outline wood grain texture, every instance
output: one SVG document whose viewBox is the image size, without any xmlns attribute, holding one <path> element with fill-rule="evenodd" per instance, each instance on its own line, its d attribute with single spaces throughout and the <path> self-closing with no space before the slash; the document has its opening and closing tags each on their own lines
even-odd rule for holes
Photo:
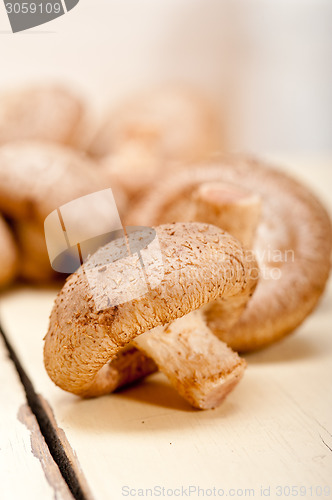
<svg viewBox="0 0 332 500">
<path fill-rule="evenodd" d="M 50 454 L 35 417 L 26 403 L 25 393 L 14 366 L 8 356 L 8 352 L 0 336 L 0 399 L 1 405 L 0 422 L 0 497 L 4 500 L 15 500 L 21 498 L 28 500 L 44 499 L 69 500 L 73 499 L 70 492 Z"/>
</svg>

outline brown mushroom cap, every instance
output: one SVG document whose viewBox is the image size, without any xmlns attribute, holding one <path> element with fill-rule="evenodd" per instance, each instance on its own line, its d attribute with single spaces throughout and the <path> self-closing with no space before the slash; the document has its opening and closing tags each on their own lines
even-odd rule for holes
<svg viewBox="0 0 332 500">
<path fill-rule="evenodd" d="M 66 89 L 59 86 L 49 85 L 51 86 L 44 85 L 4 92 L 0 94 L 0 144 L 18 140 L 24 140 L 28 139 L 46 141 L 50 141 L 68 144 L 72 141 L 74 135 L 81 121 L 83 113 L 83 105 L 79 98 Z"/>
<path fill-rule="evenodd" d="M 15 275 L 17 271 L 17 249 L 12 235 L 9 228 L 0 214 L 0 288 L 6 285 L 11 282 Z"/>
<path fill-rule="evenodd" d="M 331 223 L 325 210 L 315 196 L 304 186 L 287 175 L 252 159 L 241 158 L 222 161 L 214 165 L 208 165 L 185 171 L 161 180 L 142 203 L 136 207 L 128 217 L 128 224 L 160 224 L 165 222 L 195 220 L 196 210 L 196 192 L 203 183 L 227 183 L 259 195 L 262 203 L 261 221 L 258 226 L 254 243 L 254 250 L 261 269 L 261 278 L 253 298 L 236 325 L 226 332 L 220 332 L 214 319 L 214 313 L 207 317 L 209 327 L 235 350 L 245 351 L 261 347 L 280 338 L 295 329 L 314 308 L 324 289 L 329 273 L 332 236 Z"/>
<path fill-rule="evenodd" d="M 159 286 L 141 297 L 98 312 L 83 267 L 69 278 L 56 300 L 50 319 L 49 329 L 45 339 L 44 356 L 45 367 L 52 380 L 63 389 L 80 395 L 109 393 L 114 387 L 114 380 L 105 365 L 116 357 L 119 352 L 137 336 L 160 325 L 164 325 L 193 311 L 221 296 L 228 299 L 251 295 L 256 285 L 256 278 L 251 276 L 252 269 L 255 264 L 251 261 L 247 262 L 245 255 L 236 239 L 216 227 L 197 223 L 163 225 L 156 228 L 163 259 L 164 277 Z M 93 263 L 104 262 L 105 253 L 117 251 L 117 240 L 101 248 L 93 257 Z M 115 261 L 112 273 L 116 268 L 119 261 Z M 116 292 L 122 291 L 121 282 Z"/>
</svg>

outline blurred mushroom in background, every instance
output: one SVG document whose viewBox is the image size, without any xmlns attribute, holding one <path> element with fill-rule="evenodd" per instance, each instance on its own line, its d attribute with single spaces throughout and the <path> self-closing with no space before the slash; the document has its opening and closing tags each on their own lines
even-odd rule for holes
<svg viewBox="0 0 332 500">
<path fill-rule="evenodd" d="M 104 179 L 95 162 L 82 153 L 61 145 L 53 143 L 33 141 L 22 141 L 9 143 L 0 147 L 0 209 L 11 222 L 20 252 L 19 267 L 21 277 L 34 281 L 48 281 L 55 278 L 56 274 L 51 267 L 47 252 L 44 234 L 44 220 L 51 212 L 66 203 L 80 197 L 103 189 L 109 186 L 108 182 Z M 120 213 L 122 200 L 121 190 L 112 187 Z"/>
<path fill-rule="evenodd" d="M 77 96 L 66 88 L 61 86 L 44 84 L 0 92 L 0 145 L 8 142 L 27 139 L 60 143 L 69 145 L 73 144 L 85 112 L 84 102 Z"/>
<path fill-rule="evenodd" d="M 12 234 L 8 226 L 0 214 L 0 289 L 9 284 L 14 278 L 16 274 L 18 267 L 18 254 L 15 242 Z"/>
<path fill-rule="evenodd" d="M 103 125 L 92 142 L 89 152 L 95 157 L 101 159 L 104 171 L 111 179 L 115 179 L 124 189 L 130 198 L 134 198 L 142 194 L 160 175 L 164 170 L 205 159 L 220 149 L 222 141 L 222 131 L 217 115 L 212 103 L 203 95 L 189 87 L 179 87 L 163 86 L 148 91 L 144 91 L 119 105 L 114 111 L 110 112 Z"/>
</svg>

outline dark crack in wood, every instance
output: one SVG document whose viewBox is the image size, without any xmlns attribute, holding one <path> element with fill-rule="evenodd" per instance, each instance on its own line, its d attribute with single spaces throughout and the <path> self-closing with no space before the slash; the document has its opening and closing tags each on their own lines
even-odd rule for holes
<svg viewBox="0 0 332 500">
<path fill-rule="evenodd" d="M 321 439 L 321 440 L 326 447 L 332 452 L 332 448 L 327 444 L 321 435 L 320 433 L 319 435 Z"/>
<path fill-rule="evenodd" d="M 53 459 L 57 465 L 75 500 L 94 500 L 90 492 L 84 477 L 79 466 L 78 461 L 68 442 L 64 437 L 64 432 L 58 428 L 49 406 L 45 401 L 43 397 L 35 392 L 33 385 L 16 354 L 0 324 L 0 333 L 4 340 L 10 358 L 13 362 L 25 391 L 28 404 L 36 418 L 41 432 L 43 436 Z"/>
</svg>

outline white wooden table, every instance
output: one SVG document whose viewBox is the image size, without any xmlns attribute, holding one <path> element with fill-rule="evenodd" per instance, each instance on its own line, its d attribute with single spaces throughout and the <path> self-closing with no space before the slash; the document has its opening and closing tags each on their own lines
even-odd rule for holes
<svg viewBox="0 0 332 500">
<path fill-rule="evenodd" d="M 82 400 L 55 387 L 43 368 L 42 347 L 56 290 L 15 287 L 0 296 L 0 318 L 3 329 L 16 357 L 16 366 L 8 357 L 7 348 L 0 339 L 0 500 L 25 500 L 72 499 L 67 483 L 76 498 L 103 500 L 139 497 L 142 493 L 149 498 L 185 496 L 192 498 L 213 497 L 271 497 L 332 498 L 332 315 L 332 282 L 328 289 L 316 312 L 290 337 L 260 352 L 247 356 L 248 368 L 244 379 L 219 409 L 202 412 L 193 410 L 175 393 L 161 374 L 154 375 L 142 383 L 118 393 L 92 400 Z M 297 170 L 328 203 L 332 182 L 330 164 L 323 162 Z M 29 407 L 23 385 L 18 376 L 17 367 L 30 379 L 24 379 L 32 412 Z"/>
</svg>

